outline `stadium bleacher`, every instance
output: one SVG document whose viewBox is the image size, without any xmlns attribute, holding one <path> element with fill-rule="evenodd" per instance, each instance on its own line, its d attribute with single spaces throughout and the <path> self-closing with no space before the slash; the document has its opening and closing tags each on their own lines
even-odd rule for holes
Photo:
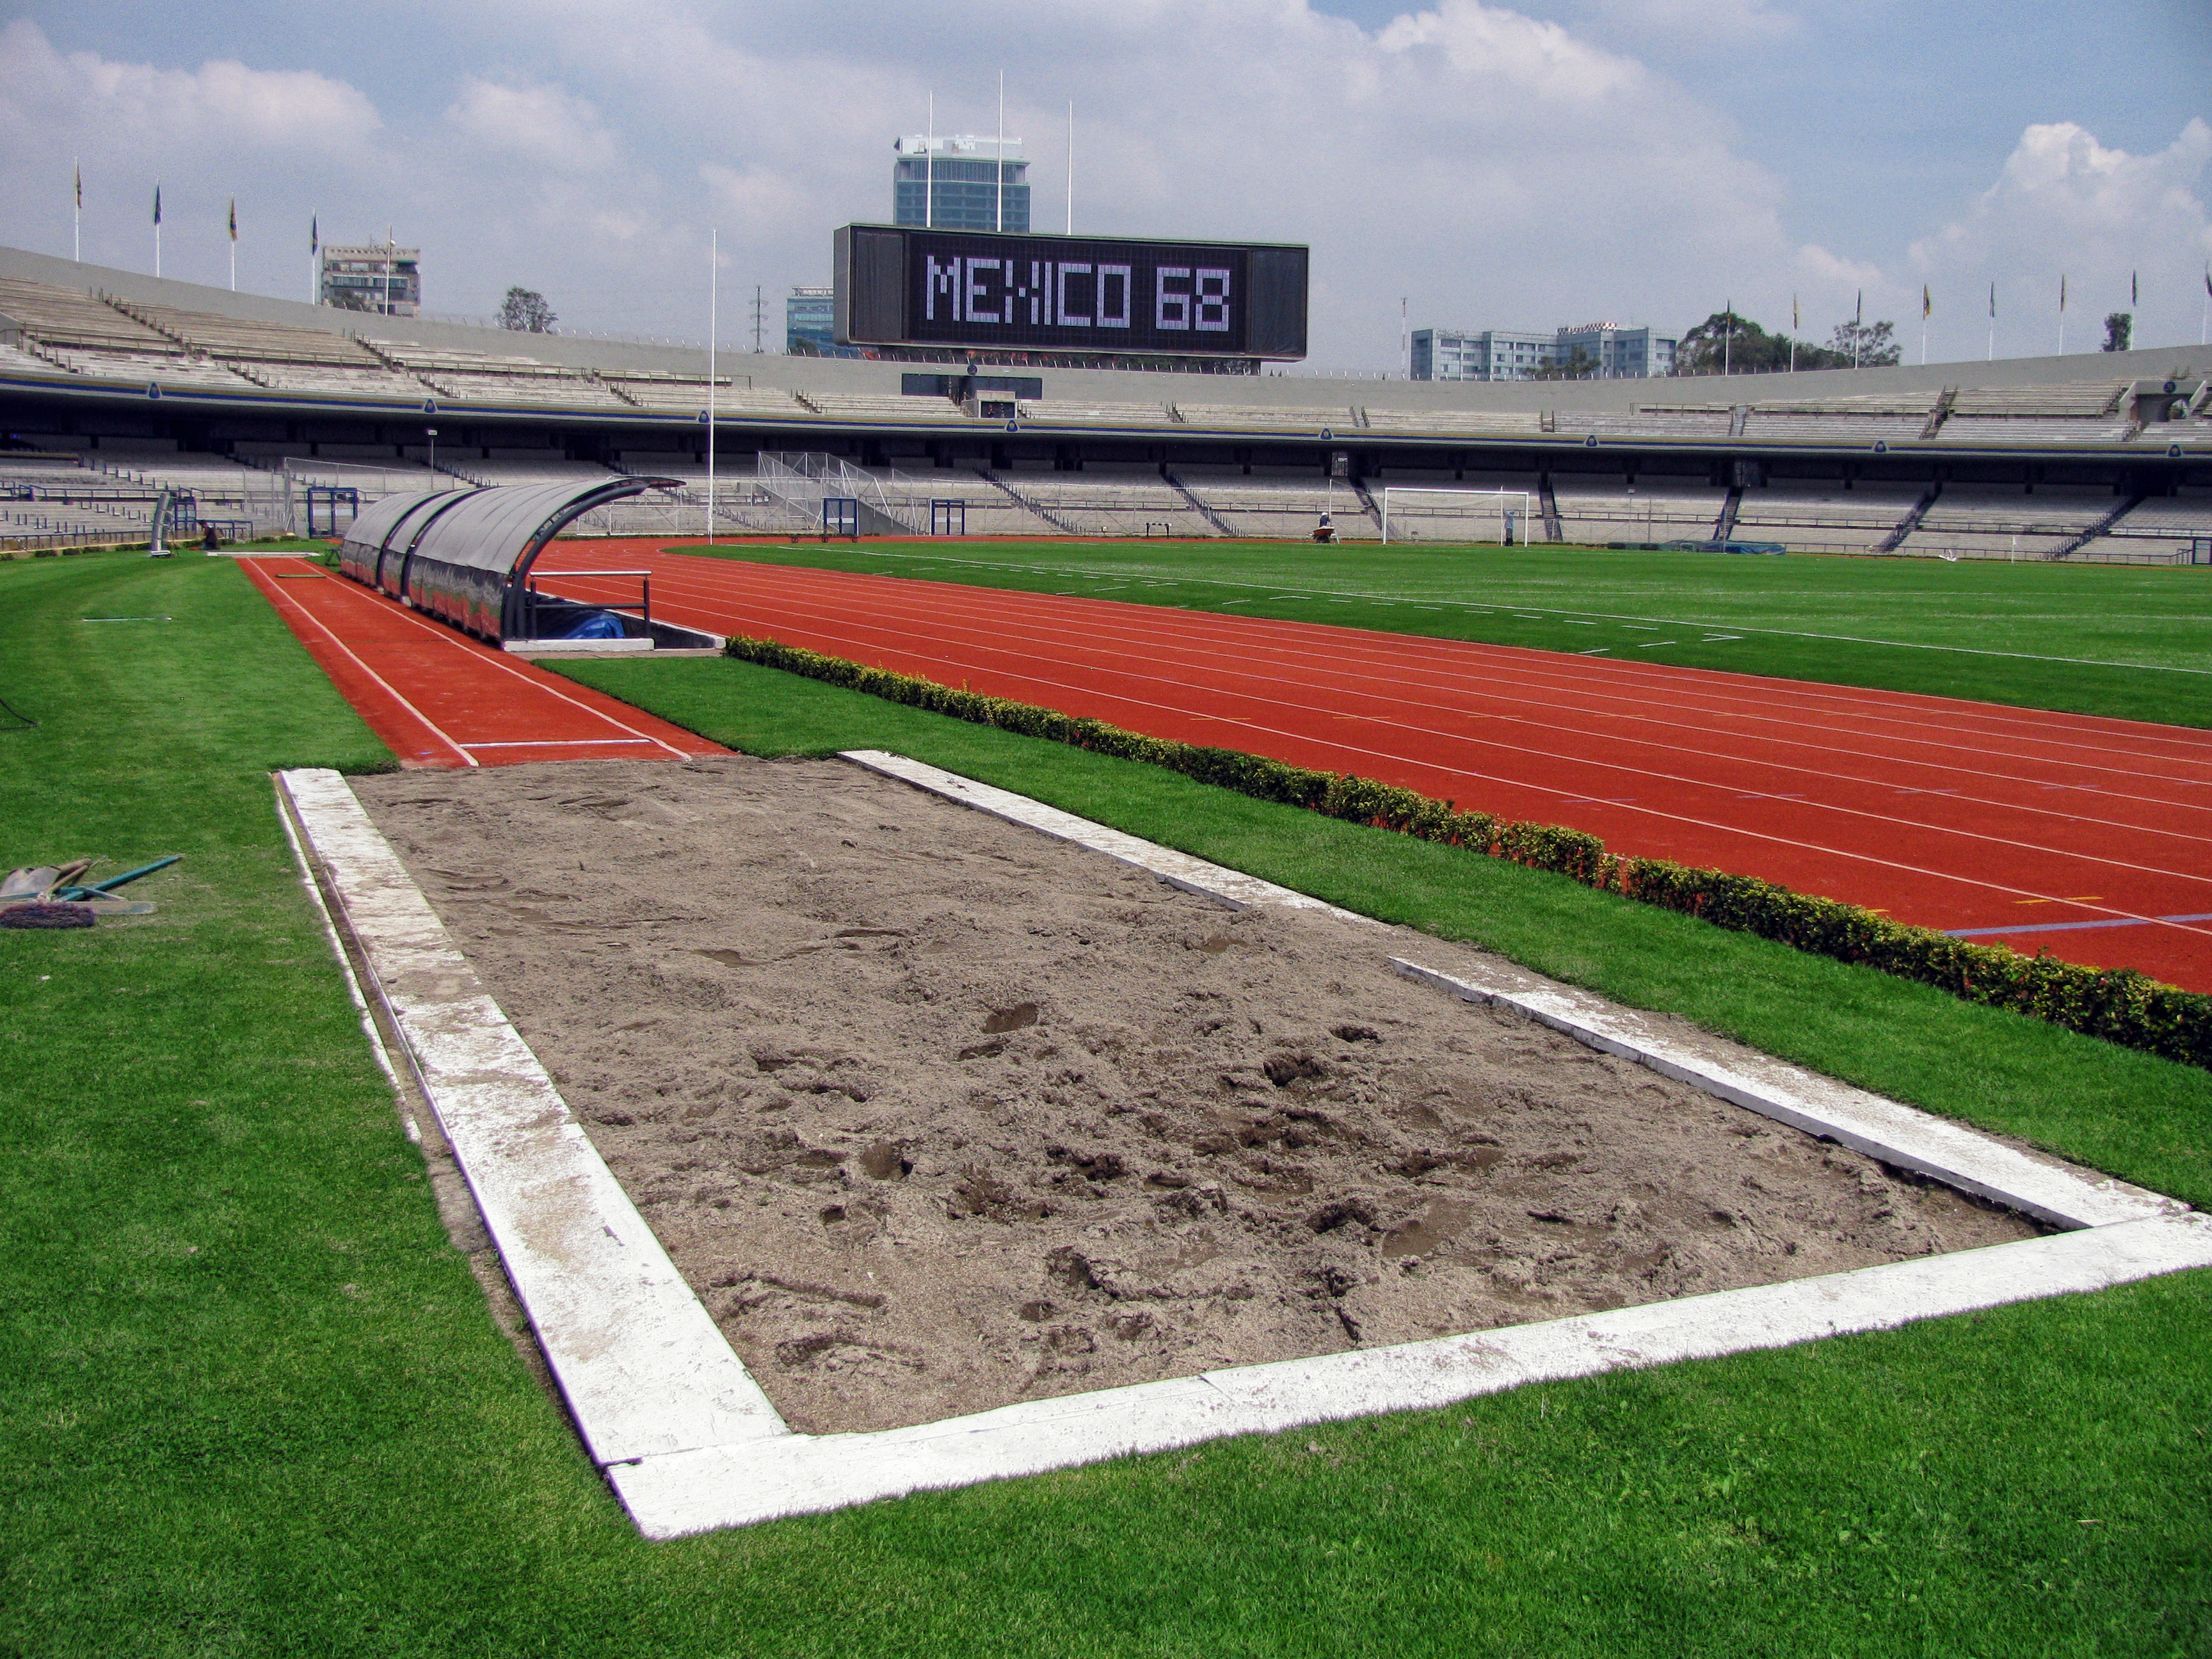
<svg viewBox="0 0 2212 1659">
<path fill-rule="evenodd" d="M 943 398 L 873 394 L 847 394 L 809 392 L 796 396 L 806 410 L 820 416 L 845 421 L 973 428 L 978 421 L 968 416 L 959 406 Z"/>
<path fill-rule="evenodd" d="M 1781 543 L 1796 551 L 1865 554 L 1887 538 L 1917 502 L 1922 493 L 1917 487 L 1861 485 L 1847 491 L 1839 485 L 1793 480 L 1744 493 L 1735 523 L 1735 533 L 1743 539 Z"/>
<path fill-rule="evenodd" d="M 1544 428 L 1541 411 L 1455 411 L 1444 410 L 1415 411 L 1379 410 L 1369 405 L 1360 410 L 1365 428 L 1381 432 L 1480 436 L 1540 433 Z"/>
<path fill-rule="evenodd" d="M 1331 483 L 1311 469 L 1272 472 L 1256 468 L 1251 472 L 1194 466 L 1176 468 L 1176 476 L 1237 536 L 1298 540 L 1308 539 L 1323 513 L 1328 514 L 1341 541 L 1364 541 L 1379 538 L 1379 524 L 1366 514 L 1357 495 L 1344 483 Z"/>
<path fill-rule="evenodd" d="M 1166 404 L 1158 403 L 1097 403 L 1073 400 L 1021 400 L 1018 414 L 1022 422 L 1072 425 L 1165 426 L 1174 423 Z"/>
<path fill-rule="evenodd" d="M 987 478 L 995 477 L 1048 523 L 1056 523 L 1073 533 L 1138 537 L 1148 534 L 1199 537 L 1217 535 L 1217 530 L 1180 490 L 1159 477 L 1157 471 L 1118 478 L 1101 473 L 1079 475 L 983 473 Z"/>
<path fill-rule="evenodd" d="M 1741 436 L 1753 440 L 1869 445 L 1875 441 L 1916 440 L 1923 435 L 1939 401 L 1934 393 L 1915 394 L 1792 401 L 1765 400 L 1747 405 Z"/>
<path fill-rule="evenodd" d="M 1699 481 L 1643 476 L 1634 485 L 1571 480 L 1555 476 L 1553 489 L 1563 539 L 1570 543 L 1603 544 L 1617 541 L 1637 543 L 1710 539 L 1715 533 L 1728 493 Z"/>
<path fill-rule="evenodd" d="M 1184 424 L 1213 429 L 1285 429 L 1305 431 L 1332 430 L 1348 434 L 1358 428 L 1357 412 L 1348 404 L 1331 407 L 1291 407 L 1184 403 L 1178 401 L 1170 407 L 1177 420 Z"/>
<path fill-rule="evenodd" d="M 705 410 L 710 402 L 706 378 L 640 371 L 605 374 L 603 382 L 618 396 L 641 409 L 688 411 Z M 730 377 L 716 377 L 711 402 L 718 411 L 797 416 L 805 412 L 791 393 L 779 389 L 738 386 Z"/>
<path fill-rule="evenodd" d="M 1591 412 L 1560 410 L 1555 415 L 1553 429 L 1560 434 L 1621 438 L 1653 438 L 1724 439 L 1730 435 L 1734 411 L 1727 406 L 1688 405 L 1674 407 L 1641 407 L 1627 412 Z"/>
</svg>

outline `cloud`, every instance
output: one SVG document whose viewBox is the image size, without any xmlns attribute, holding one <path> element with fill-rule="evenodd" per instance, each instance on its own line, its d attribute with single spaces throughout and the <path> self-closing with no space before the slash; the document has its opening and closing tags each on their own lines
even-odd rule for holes
<svg viewBox="0 0 2212 1659">
<path fill-rule="evenodd" d="M 0 30 L 0 131 L 11 154 L 22 155 L 24 147 L 45 149 L 55 131 L 70 130 L 98 142 L 100 154 L 139 157 L 155 149 L 184 154 L 277 149 L 337 154 L 374 133 L 382 124 L 372 102 L 356 88 L 309 70 L 260 71 L 231 60 L 210 61 L 195 70 L 167 70 L 109 59 L 90 52 L 59 53 L 34 23 L 19 19 Z"/>
<path fill-rule="evenodd" d="M 2069 346 L 2094 344 L 2094 331 L 2106 311 L 2133 311 L 2137 343 L 2153 345 L 2193 342 L 2200 325 L 2203 266 L 2212 257 L 2212 228 L 2203 192 L 2212 162 L 2212 125 L 2192 118 L 2166 149 L 2140 155 L 2108 146 L 2073 122 L 2028 125 L 1993 184 L 1936 233 L 1911 246 L 1908 258 L 1917 276 L 1962 297 L 1975 334 L 1985 330 L 1987 284 L 1998 285 L 1998 349 L 2049 351 L 2057 337 L 2058 282 L 2064 276 L 2069 291 Z M 2141 286 L 2141 302 L 2130 301 L 2131 279 Z"/>
<path fill-rule="evenodd" d="M 1098 234 L 1292 240 L 1313 246 L 1313 368 L 1383 369 L 1397 363 L 1401 295 L 1419 325 L 1544 328 L 1601 317 L 1679 329 L 1731 300 L 1747 314 L 1785 325 L 1793 293 L 1816 336 L 1866 290 L 1869 315 L 1903 316 L 1925 271 L 1942 280 L 2033 204 L 2119 197 L 2106 223 L 2201 234 L 2202 126 L 2160 158 L 2122 157 L 2087 137 L 2027 142 L 1986 203 L 1967 204 L 1928 252 L 1806 242 L 1787 230 L 1788 186 L 1747 149 L 1730 116 L 1608 36 L 1483 0 L 1442 0 L 1365 27 L 1297 0 L 990 0 L 915 13 L 845 0 L 794 9 L 750 0 L 449 0 L 448 22 L 477 46 L 443 73 L 330 42 L 331 61 L 358 65 L 359 86 L 307 66 L 262 72 L 223 59 L 179 69 L 54 48 L 32 23 L 0 30 L 0 198 L 15 240 L 66 252 L 68 158 L 86 156 L 88 257 L 143 266 L 140 191 L 159 172 L 184 215 L 171 236 L 170 274 L 217 277 L 222 198 L 240 195 L 243 281 L 296 293 L 291 223 L 319 212 L 326 238 L 395 233 L 423 248 L 427 301 L 439 312 L 488 313 L 510 282 L 543 289 L 570 325 L 703 336 L 699 299 L 710 227 L 720 233 L 725 287 L 824 282 L 835 226 L 888 216 L 892 137 L 921 128 L 933 94 L 939 132 L 993 131 L 1003 64 L 1009 129 L 1028 140 L 1036 223 L 1060 225 L 1066 105 L 1076 106 L 1075 227 Z M 1670 28 L 1778 29 L 1788 20 L 1766 0 L 1620 0 L 1614 11 Z"/>
<path fill-rule="evenodd" d="M 457 137 L 463 143 L 526 158 L 544 172 L 580 173 L 605 172 L 620 160 L 619 140 L 604 126 L 593 105 L 556 87 L 511 86 L 471 76 L 465 79 L 459 96 L 444 116 Z"/>
</svg>

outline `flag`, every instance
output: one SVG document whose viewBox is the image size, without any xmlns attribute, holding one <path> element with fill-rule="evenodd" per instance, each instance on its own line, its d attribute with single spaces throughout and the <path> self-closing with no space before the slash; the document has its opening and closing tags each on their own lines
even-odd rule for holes
<svg viewBox="0 0 2212 1659">
<path fill-rule="evenodd" d="M 319 250 L 319 218 L 311 215 L 311 258 L 318 254 Z"/>
<path fill-rule="evenodd" d="M 1990 286 L 1989 304 L 1989 315 L 1993 319 L 1996 315 L 1996 285 L 1993 281 Z"/>
<path fill-rule="evenodd" d="M 230 199 L 228 218 L 228 231 L 229 240 L 234 244 L 238 239 L 238 229 L 234 196 Z"/>
<path fill-rule="evenodd" d="M 1855 308 L 1855 327 L 1863 325 L 1863 289 L 1858 291 Z"/>
<path fill-rule="evenodd" d="M 158 228 L 161 222 L 161 188 L 157 183 L 153 204 L 152 223 Z"/>
<path fill-rule="evenodd" d="M 1792 307 L 1792 325 L 1793 333 L 1802 326 L 1800 320 L 1798 297 L 1793 291 Z"/>
<path fill-rule="evenodd" d="M 2131 271 L 2130 286 L 2130 305 L 2139 305 L 2139 285 L 2136 273 Z"/>
<path fill-rule="evenodd" d="M 2067 278 L 2063 273 L 2059 297 L 2059 310 L 2063 313 L 2066 307 L 2067 301 Z"/>
<path fill-rule="evenodd" d="M 1923 316 L 1924 321 L 1930 314 L 1932 307 L 1932 298 L 1929 286 L 1923 283 Z"/>
<path fill-rule="evenodd" d="M 82 191 L 81 166 L 76 166 L 74 170 L 75 205 L 79 210 L 82 209 Z"/>
</svg>

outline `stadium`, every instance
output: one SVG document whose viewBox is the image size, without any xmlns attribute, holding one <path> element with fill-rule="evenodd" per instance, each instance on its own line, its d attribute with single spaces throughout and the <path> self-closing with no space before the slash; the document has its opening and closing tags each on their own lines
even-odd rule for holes
<svg viewBox="0 0 2212 1659">
<path fill-rule="evenodd" d="M 2212 348 L 2156 349 L 1792 372 L 1449 380 L 1310 371 L 1316 279 L 1304 243 L 1076 236 L 1008 225 L 1009 141 L 938 137 L 898 145 L 899 222 L 836 229 L 827 343 L 781 354 L 413 315 L 428 261 L 349 244 L 334 268 L 384 311 L 305 303 L 0 246 L 0 974 L 8 1005 L 15 1543 L 0 1646 L 30 1652 L 2198 1652 L 2206 1645 L 2204 1462 L 2212 1382 Z"/>
</svg>

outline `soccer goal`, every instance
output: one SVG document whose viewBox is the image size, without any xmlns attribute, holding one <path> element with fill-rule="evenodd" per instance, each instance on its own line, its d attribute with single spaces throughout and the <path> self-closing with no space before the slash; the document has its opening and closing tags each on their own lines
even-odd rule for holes
<svg viewBox="0 0 2212 1659">
<path fill-rule="evenodd" d="M 1525 544 L 1528 541 L 1532 493 L 1515 490 L 1385 486 L 1381 497 L 1382 541 L 1386 544 L 1394 541 L 1468 544 Z"/>
</svg>

